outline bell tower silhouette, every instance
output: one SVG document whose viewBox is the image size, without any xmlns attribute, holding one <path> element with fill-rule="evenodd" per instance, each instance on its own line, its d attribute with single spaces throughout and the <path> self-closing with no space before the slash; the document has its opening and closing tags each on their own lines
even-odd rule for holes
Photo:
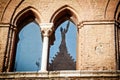
<svg viewBox="0 0 120 80">
<path fill-rule="evenodd" d="M 73 58 L 72 59 L 72 55 L 71 57 L 67 49 L 66 42 L 66 34 L 68 31 L 70 23 L 70 21 L 68 21 L 66 28 L 66 29 L 61 27 L 60 29 L 61 33 L 61 39 L 62 37 L 61 43 L 59 47 L 59 52 L 56 52 L 58 53 L 54 56 L 56 57 L 53 57 L 53 59 L 49 66 L 49 70 L 75 70 L 76 68 L 75 62 Z"/>
</svg>

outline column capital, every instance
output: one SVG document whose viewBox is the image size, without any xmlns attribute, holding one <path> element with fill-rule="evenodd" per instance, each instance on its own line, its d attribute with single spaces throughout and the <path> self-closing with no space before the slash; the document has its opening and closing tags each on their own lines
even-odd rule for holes
<svg viewBox="0 0 120 80">
<path fill-rule="evenodd" d="M 42 23 L 40 24 L 42 35 L 45 36 L 50 36 L 52 34 L 53 30 L 53 23 Z"/>
</svg>

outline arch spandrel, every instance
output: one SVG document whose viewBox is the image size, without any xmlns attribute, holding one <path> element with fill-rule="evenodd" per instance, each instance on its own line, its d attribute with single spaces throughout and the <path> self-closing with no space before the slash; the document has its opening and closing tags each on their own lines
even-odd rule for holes
<svg viewBox="0 0 120 80">
<path fill-rule="evenodd" d="M 36 15 L 38 13 L 40 12 L 37 10 L 38 9 L 35 3 L 33 3 L 33 2 L 28 0 L 27 2 L 26 0 L 10 0 L 9 3 L 5 6 L 5 8 L 4 8 L 4 12 L 2 13 L 2 15 L 1 15 L 2 17 L 1 17 L 1 21 L 5 23 L 13 23 L 13 21 L 19 13 L 20 12 L 23 10 L 27 9 L 28 8 L 31 9 L 32 11 L 35 12 Z M 37 4 L 39 2 L 39 0 L 36 1 Z M 32 3 L 30 4 L 30 3 Z M 31 5 L 31 4 L 33 4 Z"/>
<path fill-rule="evenodd" d="M 105 17 L 105 19 L 109 19 L 113 20 L 115 17 L 117 6 L 120 5 L 120 1 L 118 0 L 109 0 L 108 6 L 107 4 L 106 6 L 106 10 L 104 15 Z M 120 10 L 120 6 L 119 9 L 117 10 Z"/>
<path fill-rule="evenodd" d="M 10 23 L 11 19 L 11 17 L 12 19 L 14 15 L 12 15 L 16 12 L 14 12 L 16 8 L 17 9 L 18 8 L 18 4 L 24 1 L 22 0 L 8 0 L 8 1 L 4 8 L 3 12 L 1 16 L 1 21 L 5 23 Z M 5 0 L 5 1 L 6 1 L 7 0 Z"/>
</svg>

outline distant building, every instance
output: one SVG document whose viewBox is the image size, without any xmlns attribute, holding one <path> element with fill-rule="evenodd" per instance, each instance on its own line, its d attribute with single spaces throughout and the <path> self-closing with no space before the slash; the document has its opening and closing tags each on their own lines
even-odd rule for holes
<svg viewBox="0 0 120 80">
<path fill-rule="evenodd" d="M 55 56 L 50 64 L 49 68 L 50 72 L 52 69 L 52 71 L 61 70 L 76 70 L 76 64 L 74 60 L 67 50 L 66 43 L 65 38 L 66 40 L 66 34 L 68 30 L 70 22 L 69 21 L 66 27 L 66 29 L 63 29 L 61 26 L 61 36 L 62 38 L 61 43 L 59 47 L 59 53 L 58 51 L 56 56 L 55 54 Z"/>
</svg>

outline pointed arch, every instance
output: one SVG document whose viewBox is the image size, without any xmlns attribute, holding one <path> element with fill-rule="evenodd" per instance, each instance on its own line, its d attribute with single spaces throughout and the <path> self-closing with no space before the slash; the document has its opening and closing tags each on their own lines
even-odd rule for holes
<svg viewBox="0 0 120 80">
<path fill-rule="evenodd" d="M 77 25 L 79 22 L 79 17 L 76 11 L 71 7 L 67 5 L 65 5 L 63 6 L 57 10 L 55 12 L 52 16 L 50 22 L 53 23 L 54 23 L 54 31 L 52 35 L 50 37 L 50 44 L 54 46 L 50 46 L 50 57 L 48 58 L 51 58 L 51 54 L 54 55 L 52 54 L 57 53 L 57 51 L 55 52 L 52 52 L 53 48 L 55 50 L 53 51 L 57 50 L 58 50 L 58 53 L 60 52 L 61 53 L 65 53 L 66 55 L 63 56 L 65 57 L 69 52 L 70 54 L 71 53 L 72 57 L 73 55 L 75 60 L 76 60 L 77 49 L 76 48 L 77 44 L 76 46 L 77 41 L 76 43 L 77 39 Z M 75 70 L 76 68 L 76 64 L 75 62 L 77 61 L 73 62 L 75 61 L 69 58 L 68 60 L 69 61 L 65 63 L 66 64 L 67 63 L 71 64 L 72 62 L 73 64 L 71 68 L 66 68 L 67 65 L 65 65 L 64 64 L 64 63 L 61 63 L 62 61 L 63 57 L 62 59 L 61 57 L 61 62 L 60 63 L 55 61 L 55 64 L 54 61 L 51 63 L 50 64 L 49 69 L 52 70 Z M 61 40 L 61 36 L 58 36 L 61 34 L 59 34 L 62 29 L 65 31 L 66 31 L 65 29 L 69 29 L 67 28 L 66 27 L 66 24 L 67 26 L 71 26 L 68 32 L 69 32 L 63 42 L 58 40 Z M 62 65 L 61 68 L 57 69 L 56 69 L 52 67 L 56 65 L 57 64 L 58 64 Z M 63 45 L 59 45 L 63 47 L 59 47 L 58 43 L 62 44 Z M 75 49 L 74 50 L 73 49 L 74 48 L 70 47 L 71 46 L 74 46 Z M 69 45 L 69 47 L 66 48 L 66 44 L 68 46 Z M 66 23 L 67 21 L 70 25 L 67 24 Z M 73 51 L 74 52 L 71 52 L 70 49 L 72 50 L 73 50 Z M 67 49 L 68 49 L 70 50 L 68 52 L 67 51 Z M 60 58 L 56 58 L 56 59 L 60 59 Z M 63 28 L 61 27 L 65 27 L 66 28 Z M 64 50 L 61 50 L 62 49 L 64 48 Z M 71 39 L 74 38 L 74 40 Z M 64 52 L 62 52 L 60 51 L 64 51 Z M 69 63 L 70 60 L 71 63 Z M 64 67 L 63 69 L 63 65 L 64 65 Z M 72 38 L 69 37 L 71 36 Z M 73 41 L 73 44 L 70 43 L 72 43 Z M 69 57 L 71 56 L 66 56 Z M 61 55 L 63 54 L 59 54 Z M 72 36 L 73 35 L 75 36 Z M 70 39 L 70 42 L 69 41 Z M 66 43 L 67 42 L 69 43 Z M 66 52 L 65 50 L 66 49 Z"/>
<path fill-rule="evenodd" d="M 76 10 L 71 7 L 67 5 L 65 5 L 63 6 L 57 10 L 55 12 L 52 16 L 50 22 L 54 23 L 54 26 L 57 27 L 58 26 L 63 22 L 67 20 L 69 20 L 75 24 L 76 25 L 77 25 L 79 21 L 79 17 L 76 11 L 74 11 Z"/>
<path fill-rule="evenodd" d="M 8 40 L 7 45 L 8 43 L 6 50 L 6 57 L 8 53 L 8 58 L 9 56 L 8 60 L 6 59 L 5 58 L 5 63 L 3 64 L 7 64 L 5 65 L 4 66 L 8 65 L 7 66 L 7 68 L 3 71 L 13 71 L 14 67 L 15 59 L 16 54 L 17 44 L 19 40 L 19 36 L 18 36 L 21 30 L 28 24 L 32 22 L 37 23 L 35 24 L 39 25 L 41 21 L 40 17 L 41 19 L 41 16 L 38 10 L 30 6 L 28 7 L 27 7 L 20 11 L 15 17 L 15 18 L 12 19 L 10 25 L 11 23 L 9 30 L 9 31 L 8 35 L 9 33 L 8 38 L 9 36 Z M 11 66 L 8 66 L 9 65 Z"/>
<path fill-rule="evenodd" d="M 20 11 L 13 20 L 12 24 L 13 22 L 13 25 L 18 25 L 22 22 L 25 21 L 25 18 L 29 19 L 27 18 L 33 18 L 30 20 L 34 19 L 39 25 L 41 21 L 40 17 L 41 19 L 41 16 L 38 10 L 33 7 L 29 6 L 30 7 L 27 7 Z M 29 21 L 28 22 L 29 24 Z"/>
</svg>

